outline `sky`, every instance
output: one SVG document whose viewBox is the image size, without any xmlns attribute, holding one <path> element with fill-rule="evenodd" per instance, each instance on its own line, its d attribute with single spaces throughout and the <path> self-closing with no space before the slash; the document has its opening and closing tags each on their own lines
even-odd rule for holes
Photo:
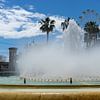
<svg viewBox="0 0 100 100">
<path fill-rule="evenodd" d="M 99 13 L 100 13 L 100 8 L 99 10 L 100 4 L 100 0 L 0 0 L 0 55 L 7 55 L 9 46 L 10 47 L 18 47 L 19 49 L 23 48 L 27 45 L 34 41 L 37 43 L 41 41 L 45 41 L 46 39 L 45 33 L 42 33 L 39 29 L 40 26 L 38 22 L 42 19 L 46 17 L 46 16 L 50 16 L 50 18 L 55 20 L 57 21 L 55 30 L 54 31 L 50 36 L 50 40 L 57 38 L 56 35 L 58 32 L 60 36 L 61 32 L 60 24 L 64 19 L 65 18 L 70 17 L 75 19 L 78 20 L 79 16 L 82 15 L 82 11 L 86 10 L 87 9 L 92 9 Z"/>
</svg>

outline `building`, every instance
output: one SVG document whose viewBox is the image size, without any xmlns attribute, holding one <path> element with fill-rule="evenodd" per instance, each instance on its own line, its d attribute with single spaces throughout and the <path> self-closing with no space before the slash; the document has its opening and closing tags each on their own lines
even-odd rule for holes
<svg viewBox="0 0 100 100">
<path fill-rule="evenodd" d="M 1 61 L 0 64 L 0 76 L 7 76 L 16 75 L 16 62 L 17 52 L 17 48 L 13 47 L 12 47 L 10 48 L 9 49 L 9 62 L 7 62 Z"/>
</svg>

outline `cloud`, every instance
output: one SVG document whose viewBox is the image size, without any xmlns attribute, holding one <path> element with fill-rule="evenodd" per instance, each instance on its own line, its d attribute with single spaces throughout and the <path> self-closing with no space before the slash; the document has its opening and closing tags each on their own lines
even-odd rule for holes
<svg viewBox="0 0 100 100">
<path fill-rule="evenodd" d="M 37 20 L 40 19 L 44 18 L 46 16 L 43 14 L 39 13 L 35 13 L 29 12 L 22 8 L 18 7 L 14 7 L 11 9 L 0 9 L 0 14 L 1 12 L 0 17 L 0 36 L 7 38 L 17 38 L 28 37 L 35 36 L 40 34 L 44 34 L 40 32 L 39 28 L 39 24 Z M 33 19 L 35 20 L 32 20 Z"/>
<path fill-rule="evenodd" d="M 0 8 L 4 8 L 5 6 L 5 4 L 3 4 L 7 1 L 5 0 L 0 0 Z"/>
<path fill-rule="evenodd" d="M 0 0 L 0 2 L 5 2 L 5 0 Z"/>
<path fill-rule="evenodd" d="M 39 29 L 40 26 L 39 21 L 40 20 L 46 17 L 46 15 L 41 13 L 35 12 L 30 12 L 18 6 L 14 6 L 13 8 L 0 8 L 0 36 L 6 38 L 15 38 L 30 37 L 40 35 L 45 34 L 47 33 L 42 33 Z M 55 20 L 56 21 L 55 26 L 56 24 L 56 28 L 55 29 L 59 31 L 60 31 L 60 25 L 61 21 L 65 20 L 63 18 L 63 17 L 54 16 L 50 16 L 50 18 Z"/>
</svg>

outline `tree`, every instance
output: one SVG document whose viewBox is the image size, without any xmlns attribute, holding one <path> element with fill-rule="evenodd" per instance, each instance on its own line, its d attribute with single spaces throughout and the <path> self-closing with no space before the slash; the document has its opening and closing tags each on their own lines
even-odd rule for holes
<svg viewBox="0 0 100 100">
<path fill-rule="evenodd" d="M 99 26 L 95 23 L 97 22 L 90 21 L 86 23 L 84 29 L 86 31 L 85 35 L 84 40 L 87 44 L 87 46 L 90 46 L 92 41 L 94 41 L 94 45 L 97 39 L 97 34 L 98 34 L 100 30 L 99 31 Z"/>
<path fill-rule="evenodd" d="M 67 29 L 69 22 L 70 18 L 68 16 L 68 19 L 61 23 L 62 30 L 65 31 L 63 30 Z"/>
<path fill-rule="evenodd" d="M 55 26 L 55 20 L 52 20 L 48 17 L 46 18 L 43 20 L 43 19 L 40 21 L 41 25 L 40 29 L 42 32 L 46 32 L 47 34 L 47 41 L 48 43 L 49 33 L 52 32 Z"/>
</svg>

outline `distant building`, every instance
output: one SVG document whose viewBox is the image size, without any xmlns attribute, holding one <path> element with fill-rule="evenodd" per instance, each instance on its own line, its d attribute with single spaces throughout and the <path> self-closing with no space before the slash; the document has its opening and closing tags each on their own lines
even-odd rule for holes
<svg viewBox="0 0 100 100">
<path fill-rule="evenodd" d="M 1 61 L 0 64 L 0 76 L 5 76 L 16 75 L 16 62 L 17 52 L 17 48 L 13 47 L 11 48 L 9 48 L 9 62 L 7 62 Z"/>
</svg>

